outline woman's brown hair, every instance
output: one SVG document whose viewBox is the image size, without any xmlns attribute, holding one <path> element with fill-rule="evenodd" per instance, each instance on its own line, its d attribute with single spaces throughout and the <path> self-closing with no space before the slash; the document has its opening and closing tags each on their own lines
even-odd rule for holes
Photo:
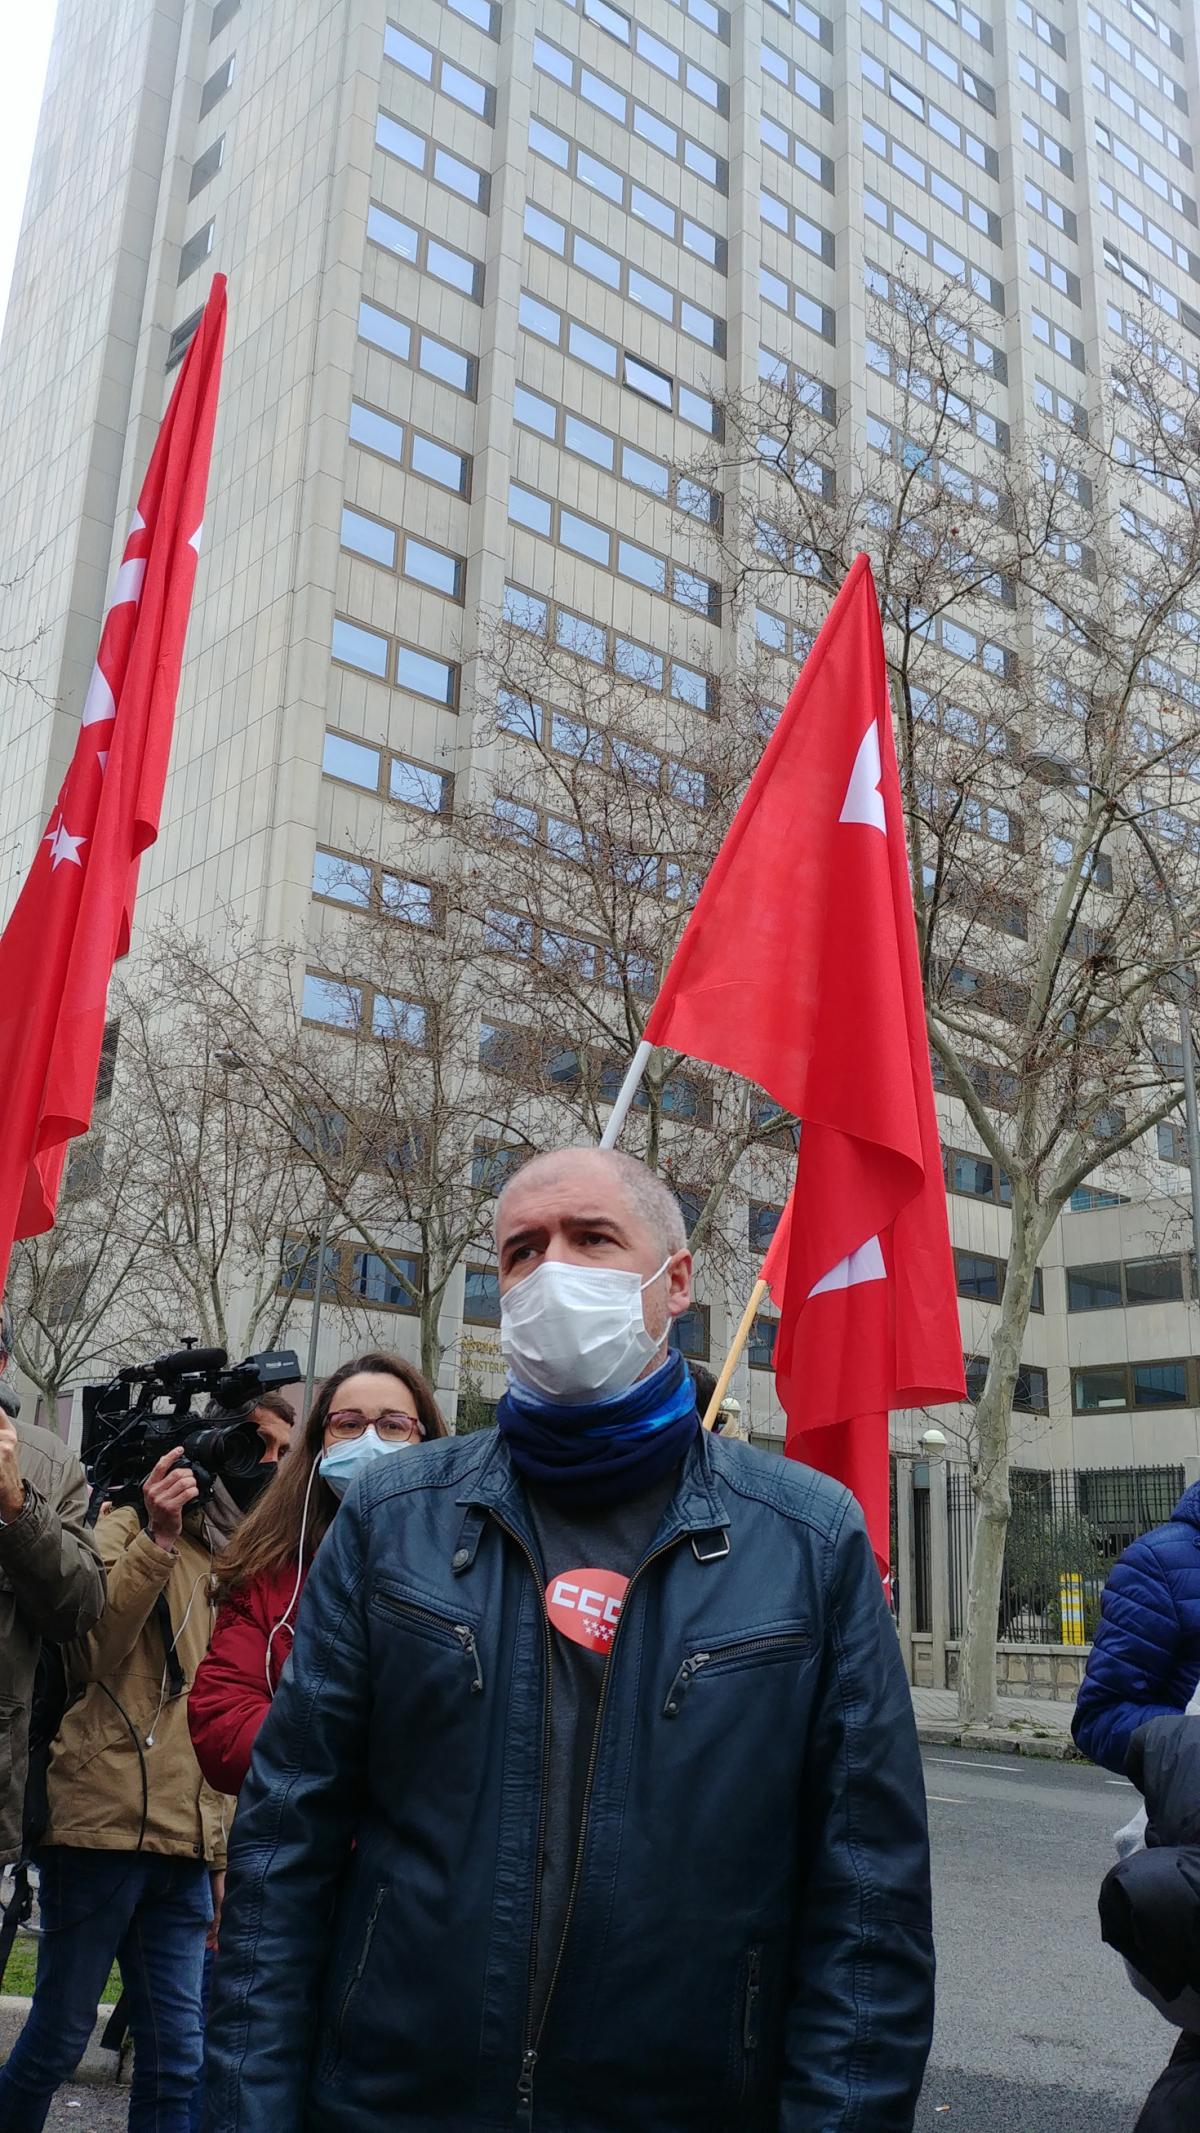
<svg viewBox="0 0 1200 2133">
<path fill-rule="evenodd" d="M 256 1577 L 297 1563 L 306 1496 L 310 1498 L 305 1533 L 305 1565 L 307 1569 L 338 1508 L 339 1498 L 319 1475 L 308 1489 L 314 1466 L 322 1455 L 326 1422 L 342 1384 L 361 1372 L 388 1375 L 402 1382 L 412 1395 L 425 1440 L 446 1436 L 447 1430 L 432 1391 L 422 1374 L 401 1356 L 374 1351 L 343 1363 L 323 1385 L 305 1422 L 296 1428 L 293 1444 L 268 1486 L 239 1526 L 215 1565 L 218 1599 L 224 1599 Z"/>
</svg>

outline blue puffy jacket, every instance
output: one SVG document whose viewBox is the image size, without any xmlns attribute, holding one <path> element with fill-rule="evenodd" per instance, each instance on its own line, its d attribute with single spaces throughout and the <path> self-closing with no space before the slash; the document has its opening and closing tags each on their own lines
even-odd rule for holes
<svg viewBox="0 0 1200 2133">
<path fill-rule="evenodd" d="M 861 1517 L 846 1491 L 804 1467 L 700 1435 L 648 1553 L 631 1581 L 607 1664 L 572 1906 L 542 2032 L 530 2038 L 529 2009 L 550 1634 L 526 1498 L 501 1440 L 491 1431 L 378 1462 L 351 1491 L 321 1547 L 301 1606 L 293 1655 L 259 1738 L 234 1827 L 209 2044 L 209 2133 L 723 2133 L 910 2133 L 931 2033 L 933 1964 L 923 1783 L 908 1687 Z"/>
<path fill-rule="evenodd" d="M 1184 1494 L 1168 1523 L 1135 1540 L 1114 1565 L 1102 1597 L 1101 1618 L 1077 1703 L 1072 1733 L 1078 1747 L 1093 1761 L 1123 1775 L 1133 1732 L 1152 1719 L 1184 1710 L 1200 1679 L 1200 1486 L 1198 1482 Z"/>
</svg>

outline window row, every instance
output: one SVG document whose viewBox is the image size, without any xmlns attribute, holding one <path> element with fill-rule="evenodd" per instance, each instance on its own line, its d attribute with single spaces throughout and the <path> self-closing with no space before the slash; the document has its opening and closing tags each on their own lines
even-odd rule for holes
<svg viewBox="0 0 1200 2133">
<path fill-rule="evenodd" d="M 1142 268 L 1105 237 L 1102 242 L 1105 265 L 1175 321 L 1182 324 L 1192 333 L 1200 338 L 1200 311 L 1186 303 L 1154 276 Z"/>
<path fill-rule="evenodd" d="M 502 12 L 500 0 L 441 0 L 441 4 L 449 10 L 477 27 L 496 42 L 500 40 Z"/>
<path fill-rule="evenodd" d="M 1038 152 L 1067 178 L 1074 178 L 1074 164 L 1072 152 L 1060 143 L 1034 120 L 1022 113 L 1021 128 L 1023 141 Z"/>
<path fill-rule="evenodd" d="M 1040 246 L 1031 242 L 1027 246 L 1027 256 L 1031 273 L 1036 277 L 1045 281 L 1065 296 L 1070 303 L 1082 308 L 1082 290 L 1079 276 L 1056 260 Z"/>
<path fill-rule="evenodd" d="M 520 384 L 514 394 L 514 421 L 575 455 L 613 474 L 616 478 L 654 496 L 707 525 L 720 523 L 721 495 L 691 477 L 674 471 L 668 462 L 631 445 Z"/>
<path fill-rule="evenodd" d="M 761 381 L 771 383 L 831 426 L 837 423 L 837 396 L 835 387 L 777 353 L 760 344 L 758 355 L 758 376 Z"/>
<path fill-rule="evenodd" d="M 490 201 L 490 178 L 480 168 L 434 142 L 385 111 L 380 111 L 376 119 L 375 140 L 380 149 L 450 192 L 487 212 Z"/>
<path fill-rule="evenodd" d="M 533 57 L 534 66 L 662 152 L 725 195 L 728 191 L 728 165 L 726 160 L 649 107 L 629 95 L 552 42 L 539 31 L 534 34 Z"/>
<path fill-rule="evenodd" d="M 340 524 L 340 541 L 342 549 L 460 603 L 464 597 L 466 558 L 407 533 L 387 521 L 344 504 Z"/>
<path fill-rule="evenodd" d="M 895 351 L 868 334 L 866 341 L 867 364 L 876 374 L 890 379 L 900 391 L 924 405 L 935 407 L 962 429 L 971 431 L 986 443 L 1007 454 L 1010 447 L 1010 425 L 958 394 L 948 391 L 941 383 L 924 372 L 902 363 Z"/>
<path fill-rule="evenodd" d="M 1194 1407 L 1200 1399 L 1200 1384 L 1197 1380 L 1197 1362 L 1192 1358 L 1173 1360 L 1107 1364 L 1071 1370 L 1072 1410 L 1075 1414 Z"/>
<path fill-rule="evenodd" d="M 1064 117 L 1070 117 L 1070 100 L 1068 92 L 1057 83 L 1024 54 L 1019 54 L 1017 62 L 1018 77 L 1023 84 L 1033 89 L 1043 100 L 1048 102 Z"/>
<path fill-rule="evenodd" d="M 715 581 L 615 533 L 589 518 L 515 482 L 510 482 L 508 496 L 508 520 L 554 542 L 564 549 L 668 599 L 709 620 L 720 621 L 721 591 Z"/>
<path fill-rule="evenodd" d="M 1176 56 L 1182 59 L 1184 55 L 1183 39 L 1178 31 L 1172 28 L 1147 5 L 1145 0 L 1117 0 L 1134 18 Z"/>
<path fill-rule="evenodd" d="M 577 182 L 591 189 L 722 273 L 727 269 L 727 240 L 603 159 L 538 118 L 532 118 L 529 127 L 529 149 L 563 171 L 573 174 Z"/>
<path fill-rule="evenodd" d="M 1030 0 L 1017 0 L 1017 18 L 1020 23 L 1033 31 L 1038 41 L 1046 45 L 1064 60 L 1067 56 L 1066 38 L 1062 30 L 1049 22 L 1047 18 L 1030 5 Z"/>
<path fill-rule="evenodd" d="M 642 686 L 662 690 L 668 665 L 661 654 L 557 603 L 511 583 L 504 586 L 503 619 L 513 627 L 547 639 L 557 647 L 600 666 L 608 667 Z M 706 699 L 710 699 L 711 685 L 698 671 L 670 661 L 671 694 L 705 709 L 709 705 L 696 702 L 703 681 Z M 705 804 L 702 796 L 694 804 Z"/>
<path fill-rule="evenodd" d="M 495 113 L 495 91 L 492 86 L 389 21 L 384 33 L 384 56 L 398 67 L 430 85 L 464 108 L 492 124 Z"/>
<path fill-rule="evenodd" d="M 767 0 L 767 3 L 828 51 L 832 51 L 834 41 L 832 20 L 809 5 L 807 0 Z M 956 4 L 956 0 L 937 0 L 943 6 Z"/>
<path fill-rule="evenodd" d="M 476 397 L 476 358 L 424 330 L 419 330 L 390 310 L 364 299 L 360 303 L 358 317 L 358 338 L 409 366 L 471 398 Z"/>
<path fill-rule="evenodd" d="M 730 17 L 728 11 L 713 4 L 713 0 L 668 0 L 670 4 L 713 33 L 724 43 L 728 45 L 731 39 Z"/>
<path fill-rule="evenodd" d="M 1097 118 L 1094 122 L 1095 138 L 1098 146 L 1144 183 L 1160 198 L 1171 205 L 1195 226 L 1199 220 L 1196 200 L 1183 192 L 1179 186 L 1165 177 L 1150 160 L 1124 141 L 1118 133 Z"/>
<path fill-rule="evenodd" d="M 954 1251 L 957 1291 L 960 1296 L 977 1302 L 1000 1303 L 1004 1292 L 1007 1269 L 1005 1260 L 957 1247 Z M 1044 1301 L 1042 1269 L 1036 1266 L 1033 1277 L 1030 1310 L 1037 1313 L 1044 1312 Z"/>
<path fill-rule="evenodd" d="M 1200 393 L 1200 365 L 1188 358 L 1170 344 L 1159 340 L 1148 331 L 1143 318 L 1125 311 L 1117 304 L 1108 301 L 1105 308 L 1107 326 L 1140 352 L 1148 355 L 1155 364 L 1188 388 L 1193 394 Z"/>
<path fill-rule="evenodd" d="M 912 610 L 912 629 L 928 643 L 935 643 L 952 656 L 967 663 L 979 666 L 988 673 L 1006 682 L 1015 681 L 1018 665 L 1018 655 L 1006 646 L 988 639 L 977 631 L 955 621 L 946 615 L 923 618 L 917 610 Z"/>
<path fill-rule="evenodd" d="M 866 431 L 868 444 L 887 458 L 895 460 L 905 471 L 914 473 L 921 479 L 943 487 L 965 504 L 973 503 L 992 517 L 999 516 L 1001 500 L 998 489 L 992 484 L 956 466 L 943 455 L 933 453 L 928 446 L 877 416 L 867 415 Z"/>
<path fill-rule="evenodd" d="M 1082 373 L 1087 369 L 1082 341 L 1038 311 L 1033 309 L 1030 314 L 1030 327 L 1034 338 L 1048 347 Z"/>
<path fill-rule="evenodd" d="M 919 120 L 992 178 L 999 179 L 999 159 L 997 151 L 947 113 L 923 92 L 915 88 L 872 54 L 864 51 L 861 56 L 861 69 L 863 76 Z"/>
<path fill-rule="evenodd" d="M 909 216 L 869 189 L 864 189 L 863 202 L 865 215 L 878 226 L 890 232 L 896 242 L 928 260 L 951 279 L 972 291 L 1002 316 L 1006 307 L 1003 281 L 971 263 L 962 255 L 926 230 Z"/>
<path fill-rule="evenodd" d="M 996 113 L 996 97 L 992 85 L 939 44 L 887 0 L 863 0 L 863 13 L 886 27 L 889 32 L 917 56 L 923 56 L 928 65 L 962 90 L 992 116 Z"/>
<path fill-rule="evenodd" d="M 927 323 L 934 337 L 950 347 L 963 358 L 1004 384 L 1008 381 L 1007 358 L 1001 349 L 974 333 L 944 310 L 938 309 L 930 312 Z M 869 260 L 864 263 L 864 282 L 870 293 L 906 318 L 911 315 L 912 293 L 901 275 L 891 273 Z"/>
<path fill-rule="evenodd" d="M 1189 107 L 1186 91 L 1163 67 L 1094 7 L 1088 6 L 1087 16 L 1089 29 L 1182 112 L 1187 113 Z"/>
<path fill-rule="evenodd" d="M 628 1061 L 604 1055 L 594 1048 L 567 1046 L 527 1026 L 481 1021 L 478 1054 L 480 1066 L 552 1092 L 556 1088 L 576 1088 L 586 1081 L 594 1088 L 598 1101 L 610 1104 L 616 1101 L 624 1080 Z M 666 1115 L 708 1127 L 712 1122 L 712 1096 L 706 1082 L 684 1073 L 673 1073 L 663 1085 L 660 1098 Z M 650 1101 L 643 1083 L 634 1099 L 632 1109 L 646 1111 Z"/>
<path fill-rule="evenodd" d="M 1078 241 L 1078 221 L 1075 212 L 1046 191 L 1032 180 L 1027 178 L 1024 185 L 1024 195 L 1026 204 L 1032 211 L 1046 220 L 1073 242 Z"/>
<path fill-rule="evenodd" d="M 1119 508 L 1121 530 L 1128 537 L 1149 547 L 1165 560 L 1178 567 L 1187 566 L 1190 544 L 1127 504 L 1122 503 Z M 1135 722 L 1134 735 L 1146 754 L 1157 754 L 1165 744 L 1165 736 L 1141 722 Z"/>
<path fill-rule="evenodd" d="M 806 658 L 814 640 L 814 632 L 802 624 L 758 604 L 754 611 L 756 639 L 768 649 L 790 659 L 798 667 Z"/>
<path fill-rule="evenodd" d="M 312 970 L 305 974 L 302 996 L 302 1014 L 305 1021 L 348 1032 L 361 1031 L 384 1041 L 402 1043 L 414 1049 L 425 1049 L 428 1042 L 428 1016 L 424 1005 L 391 995 L 373 986 Z"/>
<path fill-rule="evenodd" d="M 613 290 L 624 293 L 628 299 L 723 357 L 726 345 L 726 322 L 587 236 L 528 200 L 524 212 L 524 236 Z"/>
<path fill-rule="evenodd" d="M 1044 1368 L 1021 1362 L 1019 1366 L 1012 1398 L 1012 1409 L 1018 1413 L 1048 1414 L 1048 1374 Z M 981 1399 L 987 1374 L 988 1360 L 986 1356 L 964 1355 L 964 1372 L 968 1402 L 976 1403 Z"/>
<path fill-rule="evenodd" d="M 1173 128 L 1167 126 L 1148 108 L 1100 65 L 1092 63 L 1090 70 L 1091 85 L 1137 123 L 1147 134 L 1190 170 L 1194 165 L 1191 148 Z"/>
<path fill-rule="evenodd" d="M 794 241 L 826 265 L 832 267 L 835 263 L 835 240 L 832 233 L 813 221 L 798 208 L 794 208 L 764 187 L 760 192 L 760 219 Z"/>
<path fill-rule="evenodd" d="M 788 165 L 795 167 L 832 195 L 835 190 L 834 164 L 832 158 L 816 150 L 803 138 L 793 133 L 763 112 L 760 121 L 760 138 L 764 146 L 779 154 Z"/>
<path fill-rule="evenodd" d="M 1072 431 L 1079 437 L 1087 438 L 1089 430 L 1089 417 L 1085 407 L 1048 381 L 1035 377 L 1032 394 L 1035 406 Z M 1042 454 L 1042 470 L 1047 479 L 1055 480 L 1058 464 L 1046 454 Z"/>
<path fill-rule="evenodd" d="M 922 722 L 937 727 L 951 738 L 973 747 L 983 747 L 991 756 L 1004 757 L 1010 753 L 1009 733 L 1005 726 L 990 721 L 979 711 L 968 709 L 947 699 L 941 691 L 935 692 L 910 682 L 909 691 L 914 716 Z M 982 806 L 980 802 L 970 801 L 971 807 Z"/>
<path fill-rule="evenodd" d="M 464 498 L 470 495 L 472 455 L 457 450 L 358 399 L 352 401 L 348 430 L 349 440 L 361 448 Z"/>
<path fill-rule="evenodd" d="M 609 34 L 662 74 L 694 95 L 710 109 L 726 115 L 729 107 L 728 84 L 684 57 L 677 49 L 635 22 L 631 15 L 611 4 L 611 0 L 565 0 L 566 5 L 583 13 L 584 17 Z M 721 22 L 723 12 L 707 5 L 707 0 L 689 0 L 688 13 L 696 9 L 705 10 Z M 718 25 L 707 20 L 705 26 L 713 28 Z M 705 20 L 703 12 L 696 19 Z"/>
<path fill-rule="evenodd" d="M 378 864 L 319 847 L 315 852 L 311 886 L 313 898 L 347 907 L 375 912 L 387 918 L 433 930 L 441 928 L 442 912 L 434 885 L 418 879 L 405 878 Z"/>
<path fill-rule="evenodd" d="M 1011 1024 L 1022 1022 L 1028 1010 L 1028 987 L 995 973 L 956 962 L 935 972 L 940 996 Z"/>
<path fill-rule="evenodd" d="M 1193 279 L 1200 281 L 1200 258 L 1139 208 L 1119 193 L 1106 180 L 1100 179 L 1098 189 L 1101 201 L 1123 223 L 1138 233 L 1152 246 L 1178 266 Z"/>
<path fill-rule="evenodd" d="M 323 775 L 361 790 L 377 794 L 426 815 L 444 815 L 452 812 L 454 780 L 452 774 L 419 763 L 383 746 L 375 746 L 327 728 L 324 739 L 322 766 Z"/>
<path fill-rule="evenodd" d="M 497 695 L 496 721 L 503 730 L 547 748 L 571 760 L 580 761 L 643 785 L 699 809 L 707 806 L 707 786 L 703 771 L 676 758 L 665 758 L 648 746 L 545 707 L 522 693 L 502 689 Z M 672 671 L 671 696 L 679 701 L 693 703 L 693 697 L 678 685 L 684 676 L 688 689 L 699 677 L 694 669 L 680 669 L 676 663 Z"/>
<path fill-rule="evenodd" d="M 518 320 L 521 329 L 558 348 L 565 346 L 566 352 L 589 367 L 616 381 L 642 398 L 648 399 L 709 435 L 719 434 L 720 417 L 714 401 L 587 327 L 541 299 L 523 290 L 519 299 Z"/>
<path fill-rule="evenodd" d="M 404 220 L 377 203 L 370 203 L 367 214 L 366 234 L 369 241 L 479 303 L 483 301 L 485 271 L 483 264 Z"/>
<path fill-rule="evenodd" d="M 827 121 L 832 121 L 834 109 L 832 90 L 796 62 L 790 59 L 765 40 L 760 47 L 761 70 L 767 75 L 797 96 L 810 108 L 816 111 Z"/>
<path fill-rule="evenodd" d="M 345 1308 L 364 1306 L 415 1314 L 423 1280 L 422 1255 L 388 1245 L 383 1254 L 348 1244 L 330 1244 L 325 1247 L 320 1279 L 322 1301 Z M 309 1239 L 289 1238 L 283 1244 L 279 1282 L 281 1292 L 302 1298 L 316 1295 L 319 1247 Z"/>
<path fill-rule="evenodd" d="M 346 618 L 334 617 L 330 654 L 336 662 L 452 709 L 457 710 L 460 672 L 458 665 Z"/>
<path fill-rule="evenodd" d="M 1184 1300 L 1188 1293 L 1184 1259 L 1178 1255 L 1069 1266 L 1066 1270 L 1068 1312 L 1076 1312 L 1137 1306 Z"/>
<path fill-rule="evenodd" d="M 492 907 L 484 913 L 483 944 L 484 950 L 523 961 L 536 961 L 548 970 L 567 971 L 587 983 L 597 983 L 609 990 L 624 992 L 627 988 L 640 998 L 653 999 L 659 982 L 653 958 L 633 951 L 621 959 L 599 941 L 544 924 L 518 912 Z"/>
<path fill-rule="evenodd" d="M 1017 1077 L 1009 1070 L 977 1058 L 963 1058 L 964 1069 L 981 1102 L 987 1107 L 1009 1114 L 1015 1109 L 1018 1091 Z M 942 1094 L 952 1094 L 940 1056 L 935 1051 L 930 1055 L 934 1090 Z"/>
<path fill-rule="evenodd" d="M 626 887 L 676 903 L 694 903 L 700 889 L 700 877 L 687 873 L 677 860 L 662 858 L 659 853 L 617 849 L 594 833 L 586 832 L 577 820 L 556 816 L 553 811 L 501 795 L 493 800 L 493 820 L 499 832 L 508 840 L 541 849 L 565 863 L 582 866 L 594 859 Z M 628 769 L 635 781 L 656 790 L 662 788 L 663 760 L 653 751 L 614 738 L 610 745 L 609 764 Z M 510 704 L 498 706 L 499 723 L 527 738 L 534 734 L 534 716 L 542 708 L 514 695 Z"/>
<path fill-rule="evenodd" d="M 831 344 L 836 341 L 836 322 L 834 309 L 812 297 L 806 288 L 800 287 L 762 265 L 759 276 L 759 290 L 761 299 L 807 327 Z"/>
<path fill-rule="evenodd" d="M 1011 1207 L 1012 1201 L 1011 1182 L 1006 1172 L 990 1158 L 945 1146 L 942 1151 L 944 1177 L 949 1191 L 955 1194 Z"/>
<path fill-rule="evenodd" d="M 906 176 L 999 247 L 1003 243 L 1000 217 L 942 174 L 935 166 L 927 163 L 865 117 L 862 128 L 864 145 L 872 152 Z"/>
</svg>

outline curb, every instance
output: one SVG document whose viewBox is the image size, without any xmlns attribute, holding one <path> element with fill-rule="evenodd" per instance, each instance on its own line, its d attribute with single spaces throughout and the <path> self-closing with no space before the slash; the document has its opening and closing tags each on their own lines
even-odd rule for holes
<svg viewBox="0 0 1200 2133">
<path fill-rule="evenodd" d="M 966 1728 L 932 1722 L 917 1722 L 918 1741 L 923 1745 L 950 1746 L 982 1752 L 1019 1755 L 1031 1758 L 1064 1762 L 1085 1762 L 1069 1734 L 1027 1732 L 1014 1729 Z"/>
<path fill-rule="evenodd" d="M 115 2053 L 101 2048 L 100 2041 L 112 2012 L 111 2006 L 106 2005 L 99 2010 L 93 2033 L 79 2066 L 69 2081 L 71 2086 L 116 2086 L 122 2081 L 122 2062 Z M 0 1995 L 0 2064 L 9 2055 L 32 2005 L 30 1997 L 17 1995 Z M 127 2054 L 121 2057 L 127 2062 Z"/>
</svg>

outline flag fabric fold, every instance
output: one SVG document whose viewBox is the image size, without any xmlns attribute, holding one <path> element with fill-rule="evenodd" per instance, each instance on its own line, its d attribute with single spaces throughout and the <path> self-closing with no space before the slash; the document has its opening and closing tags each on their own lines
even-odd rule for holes
<svg viewBox="0 0 1200 2133">
<path fill-rule="evenodd" d="M 645 1029 L 646 1038 L 743 1074 L 803 1121 L 795 1189 L 763 1270 L 782 1309 L 775 1362 L 778 1391 L 788 1417 L 787 1450 L 845 1481 L 861 1499 L 882 1568 L 888 1559 L 888 1409 L 964 1397 L 962 1349 L 882 632 L 869 560 L 858 557 L 833 604 L 699 898 Z"/>
<path fill-rule="evenodd" d="M 188 618 L 199 551 L 225 331 L 226 281 L 218 275 L 170 399 L 145 476 L 108 607 L 71 762 L 37 853 L 0 942 L 0 1055 L 5 1073 L 0 1109 L 0 1294 L 14 1240 L 51 1228 L 69 1142 L 90 1126 L 112 965 L 128 951 L 141 854 L 157 837 Z"/>
</svg>

